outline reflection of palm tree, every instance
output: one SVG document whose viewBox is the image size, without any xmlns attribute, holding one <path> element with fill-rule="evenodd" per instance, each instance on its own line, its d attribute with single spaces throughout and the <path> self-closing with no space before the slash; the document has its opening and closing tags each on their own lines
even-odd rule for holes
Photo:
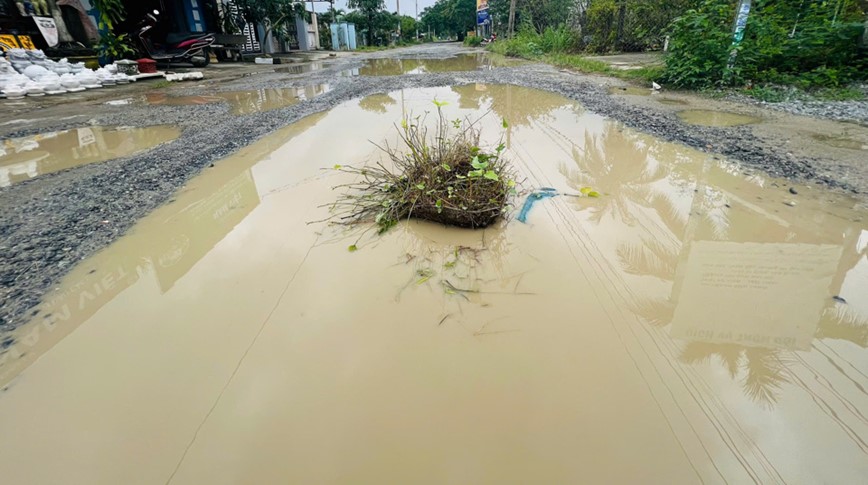
<svg viewBox="0 0 868 485">
<path fill-rule="evenodd" d="M 637 316 L 645 322 L 656 327 L 663 327 L 671 323 L 674 317 L 675 305 L 670 299 L 645 299 L 637 302 L 630 307 L 631 311 Z"/>
<path fill-rule="evenodd" d="M 785 363 L 781 358 L 779 350 L 756 347 L 747 347 L 735 344 L 715 344 L 699 342 L 690 342 L 685 346 L 679 358 L 682 362 L 693 365 L 706 362 L 716 355 L 727 369 L 732 379 L 738 379 L 743 373 L 742 386 L 748 396 L 755 401 L 771 407 L 776 403 L 781 386 L 789 381 L 785 375 Z"/>
<path fill-rule="evenodd" d="M 661 165 L 649 167 L 649 146 L 633 135 L 613 124 L 607 124 L 601 136 L 596 137 L 586 131 L 585 138 L 585 148 L 583 152 L 577 147 L 573 147 L 573 158 L 578 168 L 561 167 L 561 171 L 571 188 L 578 191 L 587 186 L 606 192 L 606 196 L 596 203 L 592 220 L 599 222 L 608 214 L 618 217 L 627 224 L 632 226 L 636 221 L 632 214 L 635 204 L 647 205 L 650 198 L 649 184 L 664 178 L 667 172 Z"/>
<path fill-rule="evenodd" d="M 389 106 L 397 103 L 398 102 L 387 94 L 373 94 L 375 95 L 367 96 L 359 101 L 359 105 L 363 110 L 374 113 L 386 113 Z"/>
<path fill-rule="evenodd" d="M 850 311 L 836 308 L 828 308 L 823 314 L 817 331 L 816 338 L 825 339 L 825 338 L 846 340 L 854 343 L 863 348 L 868 347 L 868 319 L 859 316 Z"/>
<path fill-rule="evenodd" d="M 677 252 L 679 248 L 665 245 L 658 240 L 642 237 L 641 244 L 631 243 L 624 243 L 618 247 L 617 253 L 627 273 L 637 275 L 647 275 L 670 281 L 674 279 L 678 258 Z"/>
</svg>

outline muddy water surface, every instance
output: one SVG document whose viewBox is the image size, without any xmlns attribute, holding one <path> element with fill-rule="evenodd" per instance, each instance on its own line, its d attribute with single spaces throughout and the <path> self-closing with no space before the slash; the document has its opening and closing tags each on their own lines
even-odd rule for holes
<svg viewBox="0 0 868 485">
<path fill-rule="evenodd" d="M 248 91 L 228 92 L 216 93 L 212 95 L 182 96 L 171 96 L 165 93 L 149 93 L 145 98 L 146 102 L 153 105 L 184 106 L 226 102 L 230 104 L 233 114 L 242 115 L 273 110 L 293 105 L 304 99 L 309 99 L 325 93 L 331 89 L 328 85 L 314 85 L 301 88 L 271 89 L 264 89 Z"/>
<path fill-rule="evenodd" d="M 686 123 L 697 125 L 719 127 L 727 127 L 758 123 L 762 121 L 760 118 L 722 111 L 704 110 L 685 110 L 678 112 L 678 116 Z"/>
<path fill-rule="evenodd" d="M 656 99 L 659 102 L 666 105 L 674 105 L 679 106 L 688 105 L 689 103 L 688 101 L 675 98 L 661 97 Z"/>
<path fill-rule="evenodd" d="M 478 70 L 520 65 L 522 61 L 516 60 L 493 54 L 481 53 L 477 54 L 464 54 L 449 58 L 439 59 L 373 59 L 366 61 L 364 66 L 359 70 L 359 74 L 365 76 L 390 76 L 408 74 L 420 74 L 442 72 L 474 71 Z"/>
<path fill-rule="evenodd" d="M 658 483 L 859 483 L 866 474 L 868 327 L 868 224 L 847 199 L 804 187 L 792 196 L 782 182 L 744 173 L 738 164 L 625 129 L 557 95 L 511 86 L 473 86 L 410 90 L 349 102 L 277 132 L 221 162 L 179 192 L 175 200 L 139 223 L 128 236 L 75 269 L 41 308 L 42 315 L 16 333 L 0 359 L 0 379 L 10 385 L 0 395 L 0 466 L 10 483 L 125 483 L 131 475 L 146 483 L 647 483 L 649 475 Z M 367 140 L 395 142 L 394 124 L 405 114 L 432 111 L 434 99 L 445 102 L 448 119 L 494 112 L 482 121 L 486 143 L 499 143 L 501 117 L 511 121 L 502 137 L 528 191 L 550 186 L 564 195 L 537 203 L 524 225 L 516 221 L 483 231 L 450 230 L 424 223 L 406 223 L 383 236 L 309 223 L 326 217 L 333 187 L 348 180 L 329 166 L 376 161 L 380 155 Z M 602 193 L 599 199 L 572 197 L 588 186 Z"/>
<path fill-rule="evenodd" d="M 172 140 L 179 136 L 181 130 L 168 126 L 155 126 L 144 128 L 107 128 L 95 126 L 90 126 L 65 131 L 53 132 L 27 137 L 3 140 L 0 144 L 0 187 L 4 187 L 42 175 L 84 165 L 132 155 Z"/>
<path fill-rule="evenodd" d="M 858 139 L 856 136 L 850 136 L 846 133 L 836 135 L 816 134 L 812 134 L 811 138 L 823 144 L 834 147 L 852 150 L 868 151 L 868 136 L 863 140 Z"/>
</svg>

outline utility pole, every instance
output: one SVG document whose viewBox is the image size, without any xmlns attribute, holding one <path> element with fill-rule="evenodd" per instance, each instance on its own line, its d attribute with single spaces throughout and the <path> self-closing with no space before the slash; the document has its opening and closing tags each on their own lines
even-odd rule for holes
<svg viewBox="0 0 868 485">
<path fill-rule="evenodd" d="M 399 42 L 402 32 L 401 20 L 400 5 L 400 0 L 396 0 L 396 7 L 398 18 L 398 38 Z"/>
<path fill-rule="evenodd" d="M 418 0 L 416 0 L 415 5 L 416 14 L 415 12 L 416 28 L 416 37 L 413 41 L 418 41 L 419 37 L 419 21 L 418 4 Z"/>
<path fill-rule="evenodd" d="M 515 16 L 516 4 L 517 0 L 511 0 L 510 7 L 509 16 L 508 33 L 508 37 L 511 38 L 514 36 L 515 20 Z"/>
</svg>

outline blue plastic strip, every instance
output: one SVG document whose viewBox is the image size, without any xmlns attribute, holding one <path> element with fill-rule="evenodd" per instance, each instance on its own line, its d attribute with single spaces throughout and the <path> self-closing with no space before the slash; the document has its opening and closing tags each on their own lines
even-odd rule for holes
<svg viewBox="0 0 868 485">
<path fill-rule="evenodd" d="M 534 204 L 539 201 L 549 198 L 555 197 L 559 195 L 555 189 L 551 188 L 543 188 L 534 192 L 528 196 L 517 218 L 521 222 L 527 224 L 527 218 Z"/>
</svg>

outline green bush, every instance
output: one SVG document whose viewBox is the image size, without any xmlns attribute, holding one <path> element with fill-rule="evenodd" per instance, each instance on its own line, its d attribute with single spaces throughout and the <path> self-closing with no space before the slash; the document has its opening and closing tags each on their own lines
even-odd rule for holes
<svg viewBox="0 0 868 485">
<path fill-rule="evenodd" d="M 696 88 L 709 86 L 717 81 L 722 81 L 729 56 L 731 37 L 728 27 L 732 24 L 733 12 L 729 1 L 713 0 L 706 0 L 700 8 L 688 11 L 673 23 L 664 75 L 665 81 L 680 87 Z"/>
<path fill-rule="evenodd" d="M 481 46 L 482 42 L 482 38 L 474 35 L 475 36 L 467 36 L 464 40 L 464 45 L 470 47 L 477 47 Z"/>
<path fill-rule="evenodd" d="M 728 69 L 732 44 L 731 30 L 736 6 L 733 0 L 704 0 L 698 8 L 689 10 L 672 24 L 669 55 L 666 60 L 665 80 L 677 86 L 697 88 L 715 85 L 758 83 L 791 84 L 802 88 L 833 87 L 845 85 L 855 80 L 868 78 L 868 57 L 865 50 L 858 48 L 865 26 L 861 23 L 864 14 L 854 1 L 844 0 L 840 2 L 786 2 L 767 0 L 757 0 L 748 22 L 744 40 L 736 49 L 737 57 L 732 69 Z"/>
<path fill-rule="evenodd" d="M 547 28 L 542 35 L 537 33 L 532 29 L 523 29 L 514 38 L 499 40 L 490 46 L 490 50 L 507 56 L 529 58 L 537 58 L 547 54 L 574 52 L 577 48 L 577 40 L 574 33 L 565 26 L 555 28 Z"/>
<path fill-rule="evenodd" d="M 615 45 L 617 41 L 617 31 L 618 9 L 614 0 L 603 0 L 601 1 L 592 2 L 588 9 L 585 32 L 589 41 L 586 47 L 588 51 L 599 53 L 605 53 L 615 50 Z"/>
<path fill-rule="evenodd" d="M 556 28 L 549 27 L 539 37 L 538 44 L 540 49 L 546 53 L 557 53 L 572 52 L 577 49 L 578 42 L 576 36 L 573 31 L 564 25 L 562 25 Z"/>
<path fill-rule="evenodd" d="M 597 53 L 661 50 L 671 22 L 691 5 L 695 4 L 697 0 L 594 0 L 589 5 L 587 10 L 576 16 L 582 30 L 584 50 Z"/>
</svg>

